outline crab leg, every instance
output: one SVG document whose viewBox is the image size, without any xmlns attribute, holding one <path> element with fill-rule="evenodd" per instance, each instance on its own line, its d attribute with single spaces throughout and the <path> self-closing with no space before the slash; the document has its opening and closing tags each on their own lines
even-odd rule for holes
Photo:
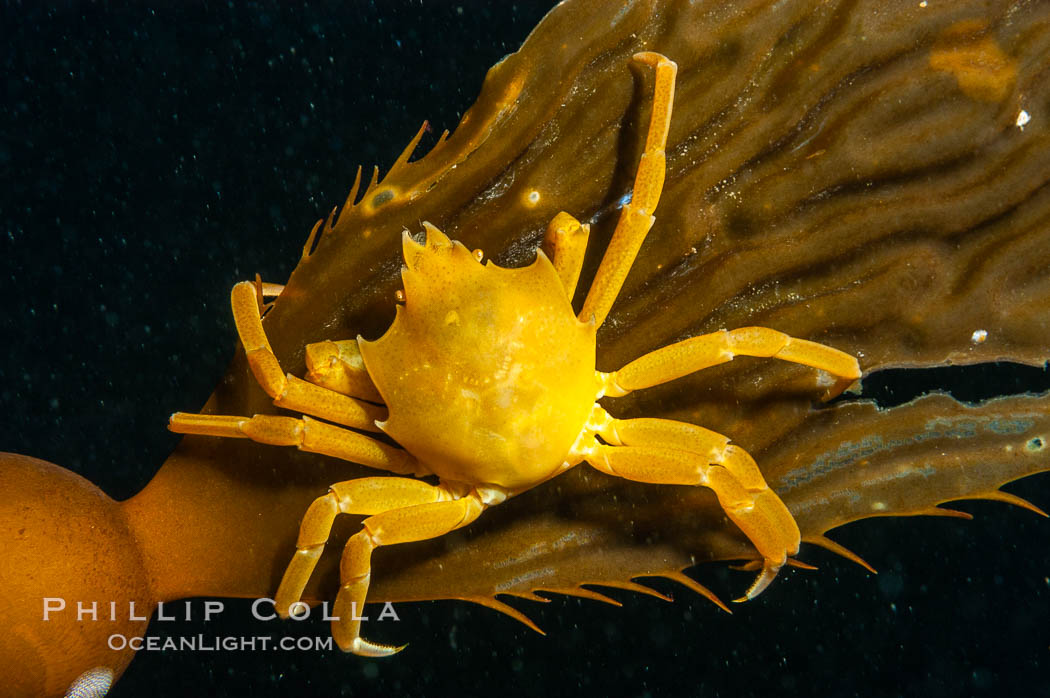
<svg viewBox="0 0 1050 698">
<path fill-rule="evenodd" d="M 633 55 L 635 60 L 655 68 L 655 88 L 646 145 L 636 173 L 630 202 L 623 207 L 616 227 L 578 318 L 586 323 L 593 317 L 598 327 L 603 323 L 618 294 L 639 250 L 655 219 L 653 215 L 659 200 L 665 176 L 665 148 L 673 103 L 677 64 L 661 55 L 650 51 Z"/>
<path fill-rule="evenodd" d="M 396 653 L 405 647 L 390 646 L 370 642 L 360 637 L 361 619 L 357 611 L 363 608 L 369 586 L 372 551 L 379 546 L 424 540 L 437 537 L 475 521 L 485 507 L 478 495 L 474 491 L 458 500 L 418 504 L 390 510 L 371 516 L 363 521 L 363 529 L 349 539 L 343 553 L 340 566 L 341 587 L 332 610 L 338 620 L 333 620 L 332 630 L 334 639 L 342 650 L 365 656 L 386 656 Z"/>
<path fill-rule="evenodd" d="M 364 435 L 307 417 L 297 418 L 267 415 L 256 415 L 250 418 L 237 416 L 184 413 L 175 413 L 170 418 L 169 429 L 177 433 L 248 439 L 269 445 L 294 446 L 304 451 L 322 454 L 361 464 L 365 466 L 405 475 L 429 475 L 425 467 L 405 450 L 391 446 Z"/>
<path fill-rule="evenodd" d="M 775 540 L 762 553 L 765 560 L 761 574 L 744 598 L 749 599 L 759 594 L 772 581 L 783 562 L 783 554 L 793 555 L 797 552 L 800 542 L 800 531 L 791 513 L 777 495 L 768 486 L 755 461 L 746 450 L 730 443 L 728 438 L 716 432 L 692 424 L 670 420 L 651 418 L 623 420 L 615 419 L 597 405 L 591 420 L 595 430 L 609 446 L 646 447 L 655 446 L 684 451 L 699 457 L 709 464 L 724 467 L 754 501 L 756 510 L 763 513 L 765 529 L 761 535 L 764 540 Z"/>
<path fill-rule="evenodd" d="M 542 250 L 552 262 L 565 290 L 570 304 L 573 300 L 582 268 L 591 226 L 582 224 L 568 213 L 560 212 L 549 223 L 542 246 Z"/>
<path fill-rule="evenodd" d="M 235 324 L 250 366 L 258 383 L 273 400 L 276 406 L 326 419 L 355 428 L 372 431 L 380 431 L 374 422 L 386 420 L 386 408 L 330 391 L 291 375 L 285 374 L 273 352 L 263 328 L 259 312 L 256 289 L 252 282 L 240 282 L 234 286 L 231 292 L 231 303 Z"/>
<path fill-rule="evenodd" d="M 283 576 L 274 600 L 277 611 L 284 618 L 295 612 L 293 606 L 301 599 L 303 591 L 329 538 L 335 517 L 340 514 L 354 514 L 373 515 L 420 505 L 454 501 L 455 495 L 446 488 L 407 478 L 373 477 L 337 483 L 331 486 L 328 492 L 313 502 L 302 519 L 295 553 Z M 358 636 L 360 621 L 350 620 L 360 614 L 352 613 L 343 621 L 334 621 L 344 629 L 344 635 Z M 364 603 L 359 603 L 352 611 L 359 610 Z M 354 623 L 357 628 L 346 628 Z M 344 650 L 351 648 L 340 644 Z"/>
<path fill-rule="evenodd" d="M 753 458 L 741 447 L 731 444 L 729 438 L 711 430 L 690 423 L 656 418 L 642 418 L 623 420 L 615 419 L 598 406 L 605 419 L 597 431 L 604 441 L 610 445 L 643 446 L 659 445 L 664 447 L 688 451 L 708 459 L 709 463 L 721 465 L 730 471 L 749 492 L 769 491 L 768 485 Z"/>
<path fill-rule="evenodd" d="M 601 375 L 606 395 L 615 397 L 624 395 L 632 391 L 664 383 L 708 367 L 727 362 L 738 356 L 772 357 L 817 368 L 833 374 L 847 384 L 860 377 L 861 372 L 856 358 L 839 350 L 817 343 L 792 337 L 772 329 L 761 327 L 747 327 L 728 331 L 724 330 L 687 339 L 649 353 L 631 362 L 618 371 Z"/>
<path fill-rule="evenodd" d="M 584 459 L 596 469 L 608 474 L 634 481 L 657 484 L 703 485 L 713 490 L 727 515 L 747 537 L 763 557 L 762 571 L 740 601 L 754 598 L 766 588 L 787 560 L 788 555 L 797 553 L 799 537 L 797 525 L 780 500 L 768 488 L 752 493 L 730 470 L 728 464 L 714 465 L 705 462 L 706 458 L 690 451 L 650 446 L 614 446 L 594 443 L 584 455 Z M 730 458 L 741 459 L 742 448 Z M 733 467 L 740 467 L 739 460 Z"/>
</svg>

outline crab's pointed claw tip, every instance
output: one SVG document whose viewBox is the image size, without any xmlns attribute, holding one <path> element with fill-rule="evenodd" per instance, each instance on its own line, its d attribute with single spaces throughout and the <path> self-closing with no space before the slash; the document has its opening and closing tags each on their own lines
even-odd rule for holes
<svg viewBox="0 0 1050 698">
<path fill-rule="evenodd" d="M 371 642 L 360 637 L 356 637 L 345 650 L 356 655 L 370 657 L 382 657 L 391 656 L 398 653 L 407 647 L 407 643 L 401 646 L 387 645 Z"/>
<path fill-rule="evenodd" d="M 756 579 L 748 589 L 744 596 L 733 600 L 734 603 L 741 603 L 755 598 L 765 590 L 775 578 L 783 564 L 773 564 L 770 560 L 765 560 L 761 571 Z"/>
</svg>

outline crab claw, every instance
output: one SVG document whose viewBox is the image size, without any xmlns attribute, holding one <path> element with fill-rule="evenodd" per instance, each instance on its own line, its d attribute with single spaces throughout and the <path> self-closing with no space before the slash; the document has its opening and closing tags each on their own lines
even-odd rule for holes
<svg viewBox="0 0 1050 698">
<path fill-rule="evenodd" d="M 407 647 L 407 643 L 400 646 L 387 645 L 371 642 L 360 637 L 357 637 L 343 650 L 360 656 L 373 657 L 382 657 L 391 656 L 398 653 Z"/>
<path fill-rule="evenodd" d="M 758 576 L 748 589 L 744 596 L 733 600 L 734 603 L 741 603 L 755 598 L 767 588 L 775 578 L 783 564 L 775 564 L 767 558 L 763 563 L 762 569 Z"/>
</svg>

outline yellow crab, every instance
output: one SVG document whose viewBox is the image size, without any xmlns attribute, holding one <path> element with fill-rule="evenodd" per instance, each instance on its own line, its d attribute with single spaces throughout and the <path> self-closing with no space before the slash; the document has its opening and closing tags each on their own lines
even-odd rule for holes
<svg viewBox="0 0 1050 698">
<path fill-rule="evenodd" d="M 584 461 L 605 474 L 650 483 L 711 487 L 729 518 L 746 534 L 763 558 L 762 570 L 743 598 L 759 595 L 799 546 L 800 532 L 789 510 L 766 484 L 752 457 L 725 437 L 696 425 L 661 419 L 615 419 L 595 401 L 660 384 L 741 355 L 778 358 L 822 369 L 849 383 L 861 375 L 856 358 L 837 350 L 758 326 L 692 337 L 650 353 L 609 374 L 595 371 L 596 331 L 605 319 L 652 223 L 665 175 L 665 146 L 673 100 L 676 64 L 662 55 L 646 51 L 633 58 L 655 69 L 655 93 L 646 144 L 632 191 L 579 314 L 571 306 L 590 229 L 565 212 L 553 218 L 534 264 L 513 270 L 487 263 L 425 222 L 425 246 L 404 235 L 403 301 L 391 327 L 380 340 L 327 341 L 307 346 L 307 381 L 284 373 L 270 347 L 260 317 L 255 285 L 244 281 L 231 290 L 235 323 L 255 377 L 277 406 L 322 418 L 173 414 L 169 427 L 175 432 L 242 438 L 329 455 L 401 475 L 438 476 L 437 486 L 411 477 L 371 477 L 333 484 L 304 514 L 295 552 L 274 599 L 282 617 L 293 611 L 323 549 L 337 514 L 366 515 L 360 531 L 349 539 L 341 561 L 341 585 L 334 607 L 333 636 L 342 650 L 368 656 L 386 656 L 402 650 L 362 639 L 357 611 L 367 599 L 372 551 L 379 546 L 434 538 L 471 523 L 486 509 L 559 475 Z M 401 449 L 370 438 L 359 431 L 385 432 Z"/>
</svg>

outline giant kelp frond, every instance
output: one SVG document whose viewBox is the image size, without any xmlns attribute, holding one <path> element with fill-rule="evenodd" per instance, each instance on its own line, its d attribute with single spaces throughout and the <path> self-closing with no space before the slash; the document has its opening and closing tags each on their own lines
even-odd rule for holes
<svg viewBox="0 0 1050 698">
<path fill-rule="evenodd" d="M 1045 516 L 1039 507 L 999 489 L 1011 481 L 1050 470 L 1050 395 L 1010 397 L 968 407 L 945 395 L 930 395 L 897 407 L 881 410 L 870 403 L 847 403 L 811 413 L 793 434 L 755 457 L 799 523 L 803 541 L 827 548 L 874 572 L 876 567 L 826 536 L 829 530 L 864 518 L 927 515 L 971 517 L 940 505 L 965 499 L 987 499 L 1016 505 Z M 412 573 L 401 578 L 395 570 L 376 577 L 376 593 L 399 601 L 426 598 L 492 598 L 499 593 L 537 601 L 537 591 L 595 598 L 580 585 L 605 586 L 637 591 L 638 577 L 661 577 L 680 582 L 725 609 L 715 594 L 682 572 L 701 561 L 753 559 L 756 554 L 740 533 L 721 524 L 725 518 L 710 492 L 698 488 L 662 487 L 626 482 L 579 468 L 556 480 L 561 506 L 557 512 L 539 503 L 551 495 L 538 488 L 494 510 L 491 524 L 424 563 L 408 563 Z M 389 551 L 389 559 L 416 560 L 425 546 L 413 550 Z M 426 597 L 413 590 L 412 580 L 426 577 Z M 469 565 L 471 575 L 457 573 Z M 602 502 L 615 502 L 617 506 L 598 506 Z"/>
<path fill-rule="evenodd" d="M 677 98 L 668 141 L 668 174 L 657 220 L 598 339 L 599 370 L 613 370 L 648 351 L 694 333 L 759 324 L 858 354 L 864 370 L 1006 360 L 1037 365 L 1050 357 L 1050 230 L 1050 4 L 1000 1 L 891 4 L 879 0 L 698 2 L 570 0 L 557 6 L 517 52 L 491 70 L 476 104 L 449 138 L 419 161 L 406 159 L 345 212 L 297 268 L 267 319 L 267 332 L 283 368 L 300 373 L 304 344 L 325 339 L 380 335 L 391 323 L 401 261 L 400 232 L 428 219 L 451 236 L 511 267 L 530 260 L 546 223 L 561 209 L 592 223 L 591 246 L 579 288 L 586 288 L 637 166 L 647 108 L 646 74 L 629 68 L 634 51 L 661 51 L 679 64 Z M 812 370 L 768 360 L 743 359 L 625 397 L 607 407 L 618 417 L 645 416 L 686 420 L 719 431 L 750 452 L 799 520 L 805 539 L 834 548 L 825 535 L 836 526 L 866 517 L 944 513 L 943 503 L 968 498 L 1011 499 L 998 489 L 1008 481 L 1048 469 L 1050 397 L 1012 398 L 969 407 L 939 395 L 882 411 L 861 404 L 814 409 L 827 379 Z M 377 552 L 372 599 L 478 598 L 605 584 L 616 586 L 713 560 L 751 560 L 755 554 L 706 489 L 626 484 L 581 467 L 491 510 L 459 536 Z M 200 527 L 226 531 L 256 521 L 251 537 L 261 568 L 233 593 L 270 574 L 291 547 L 302 510 L 329 483 L 362 474 L 351 465 L 318 459 L 293 470 L 285 453 L 235 444 L 252 458 L 253 491 L 265 492 L 273 514 L 260 523 L 258 501 L 227 495 L 228 508 L 203 513 Z M 216 392 L 214 405 L 234 415 L 267 409 L 241 363 Z M 244 475 L 211 463 L 213 490 L 224 492 Z M 335 589 L 337 555 L 328 555 L 317 569 L 322 591 Z M 215 566 L 232 570 L 241 559 L 232 550 L 214 555 Z M 224 453 L 215 462 L 237 463 L 236 453 Z"/>
<path fill-rule="evenodd" d="M 934 394 L 894 408 L 881 410 L 869 403 L 849 404 L 812 414 L 791 436 L 759 455 L 771 483 L 792 510 L 803 531 L 803 539 L 823 543 L 824 534 L 831 529 L 859 519 L 882 516 L 961 515 L 941 506 L 947 502 L 969 499 L 986 499 L 1016 505 L 1045 516 L 1041 509 L 1015 495 L 999 490 L 1008 482 L 1049 469 L 1050 454 L 1050 396 L 1000 398 L 977 406 L 966 406 L 945 395 Z"/>
<path fill-rule="evenodd" d="M 321 219 L 313 227 L 304 246 L 300 262 L 306 261 L 315 251 L 323 236 L 329 235 L 338 229 L 345 229 L 352 226 L 355 215 L 367 216 L 377 208 L 396 199 L 403 188 L 393 183 L 402 177 L 411 164 L 409 160 L 429 126 L 428 122 L 424 121 L 417 133 L 409 142 L 392 165 L 385 177 L 381 181 L 379 166 L 374 167 L 371 179 L 359 198 L 359 194 L 362 177 L 362 167 L 358 166 L 353 184 L 341 208 L 337 207 L 331 210 L 327 219 Z M 417 186 L 409 189 L 408 201 L 417 197 L 433 186 L 433 181 L 423 187 Z M 447 130 L 442 133 L 429 155 L 439 150 L 448 136 Z"/>
<path fill-rule="evenodd" d="M 623 605 L 620 601 L 588 588 L 586 586 L 599 586 L 629 591 L 646 595 L 671 603 L 673 598 L 635 580 L 606 580 L 585 581 L 575 586 L 500 592 L 513 597 L 536 602 L 547 603 L 551 600 L 534 592 L 557 594 L 595 601 L 619 607 Z M 684 570 L 669 570 L 665 572 L 639 576 L 664 578 L 682 585 L 691 591 L 706 598 L 727 613 L 732 612 L 714 593 L 686 574 Z M 488 597 L 472 596 L 460 598 L 503 613 L 541 634 L 545 634 L 528 616 L 521 611 L 501 601 L 494 596 Z"/>
</svg>

